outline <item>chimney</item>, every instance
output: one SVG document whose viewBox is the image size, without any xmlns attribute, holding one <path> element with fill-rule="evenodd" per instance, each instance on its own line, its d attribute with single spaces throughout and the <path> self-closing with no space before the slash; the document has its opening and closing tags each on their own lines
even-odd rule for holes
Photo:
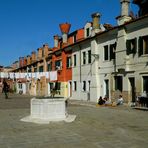
<svg viewBox="0 0 148 148">
<path fill-rule="evenodd" d="M 27 64 L 27 58 L 25 56 L 23 60 L 23 65 L 26 66 Z"/>
<path fill-rule="evenodd" d="M 99 32 L 101 30 L 100 25 L 100 18 L 101 14 L 99 13 L 94 13 L 90 16 L 92 17 L 92 22 L 93 24 L 91 32 L 91 36 L 95 36 L 95 34 Z"/>
<path fill-rule="evenodd" d="M 121 6 L 121 15 L 116 18 L 118 21 L 118 25 L 122 25 L 126 22 L 128 22 L 132 19 L 131 18 L 129 15 L 129 6 L 130 0 L 120 0 Z"/>
<path fill-rule="evenodd" d="M 129 16 L 129 6 L 130 0 L 120 0 L 121 6 L 121 16 Z"/>
<path fill-rule="evenodd" d="M 62 35 L 63 43 L 67 43 L 68 39 L 68 35 L 71 25 L 72 24 L 64 23 L 59 25 L 60 27 L 60 31 L 61 29 Z"/>
<path fill-rule="evenodd" d="M 37 51 L 38 49 L 38 56 L 37 57 L 39 60 L 43 57 L 42 48 L 38 48 Z"/>
<path fill-rule="evenodd" d="M 98 13 L 94 13 L 90 16 L 92 16 L 93 25 L 93 29 L 98 30 L 100 29 L 100 16 L 102 16 Z"/>
<path fill-rule="evenodd" d="M 36 52 L 34 50 L 31 54 L 32 62 L 35 62 L 36 60 Z"/>
<path fill-rule="evenodd" d="M 59 37 L 60 36 L 56 35 L 54 37 L 54 47 L 56 47 L 57 49 L 59 41 Z"/>
<path fill-rule="evenodd" d="M 19 57 L 19 67 L 23 67 L 23 57 Z"/>
<path fill-rule="evenodd" d="M 44 55 L 42 56 L 47 57 L 48 55 L 48 44 L 47 43 L 43 45 L 43 51 Z"/>
<path fill-rule="evenodd" d="M 27 65 L 30 65 L 31 63 L 31 59 L 30 55 L 27 55 Z"/>
</svg>

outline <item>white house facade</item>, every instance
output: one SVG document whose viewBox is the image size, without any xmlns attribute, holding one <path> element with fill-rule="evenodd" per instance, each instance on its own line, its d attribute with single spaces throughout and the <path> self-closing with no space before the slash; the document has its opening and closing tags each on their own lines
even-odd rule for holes
<svg viewBox="0 0 148 148">
<path fill-rule="evenodd" d="M 148 17 L 147 15 L 136 18 L 132 18 L 129 14 L 129 0 L 121 0 L 121 16 L 117 17 L 118 26 L 113 27 L 102 29 L 100 24 L 96 25 L 97 22 L 99 22 L 100 16 L 98 13 L 92 15 L 93 17 L 93 23 L 87 23 L 84 28 L 85 30 L 85 37 L 86 39 L 74 46 L 72 54 L 73 60 L 73 64 L 75 64 L 72 69 L 72 78 L 73 86 L 72 99 L 88 100 L 93 101 L 97 101 L 98 97 L 107 95 L 109 97 L 114 101 L 121 94 L 128 103 L 136 101 L 136 96 L 137 96 L 144 92 L 148 93 L 148 22 Z M 89 35 L 89 31 L 91 31 L 91 36 Z M 95 27 L 98 26 L 98 28 Z"/>
</svg>

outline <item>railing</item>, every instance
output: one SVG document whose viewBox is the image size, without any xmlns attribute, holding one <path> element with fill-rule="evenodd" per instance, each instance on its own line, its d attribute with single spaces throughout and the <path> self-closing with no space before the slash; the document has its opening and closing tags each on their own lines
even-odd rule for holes
<svg viewBox="0 0 148 148">
<path fill-rule="evenodd" d="M 140 107 L 144 107 L 148 108 L 148 97 L 142 96 L 138 96 L 137 99 L 136 105 L 137 104 L 136 106 Z"/>
</svg>

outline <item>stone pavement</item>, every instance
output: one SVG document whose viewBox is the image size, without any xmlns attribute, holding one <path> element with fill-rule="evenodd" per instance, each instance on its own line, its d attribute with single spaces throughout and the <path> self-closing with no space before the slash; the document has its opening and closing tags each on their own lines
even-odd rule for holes
<svg viewBox="0 0 148 148">
<path fill-rule="evenodd" d="M 9 99 L 4 99 L 3 95 L 0 95 L 0 148 L 126 148 L 148 148 L 148 111 L 135 110 L 128 107 L 123 106 L 115 107 L 96 107 L 94 103 L 90 103 L 83 101 L 70 101 L 68 108 L 68 113 L 77 115 L 76 119 L 73 123 L 57 122 L 53 122 L 49 124 L 38 124 L 22 122 L 21 123 L 20 119 L 30 114 L 30 98 L 32 97 L 21 95 L 11 95 Z"/>
</svg>

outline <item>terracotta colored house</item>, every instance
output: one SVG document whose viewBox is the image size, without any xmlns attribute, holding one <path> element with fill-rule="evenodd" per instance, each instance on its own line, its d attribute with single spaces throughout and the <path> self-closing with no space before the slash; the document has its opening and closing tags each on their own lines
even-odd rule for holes
<svg viewBox="0 0 148 148">
<path fill-rule="evenodd" d="M 62 33 L 62 38 L 61 38 L 57 35 L 54 36 L 54 46 L 52 50 L 53 50 L 52 55 L 52 70 L 56 70 L 57 72 L 57 80 L 55 84 L 57 88 L 56 87 L 58 96 L 69 97 L 72 95 L 72 59 L 71 54 L 72 56 L 72 49 L 70 46 L 76 42 L 84 37 L 84 34 L 83 29 L 81 29 L 70 34 L 68 34 L 70 29 L 71 25 L 67 23 L 63 23 L 65 24 L 60 24 L 60 28 Z M 50 83 L 52 82 L 49 83 L 52 85 L 54 85 Z"/>
</svg>

